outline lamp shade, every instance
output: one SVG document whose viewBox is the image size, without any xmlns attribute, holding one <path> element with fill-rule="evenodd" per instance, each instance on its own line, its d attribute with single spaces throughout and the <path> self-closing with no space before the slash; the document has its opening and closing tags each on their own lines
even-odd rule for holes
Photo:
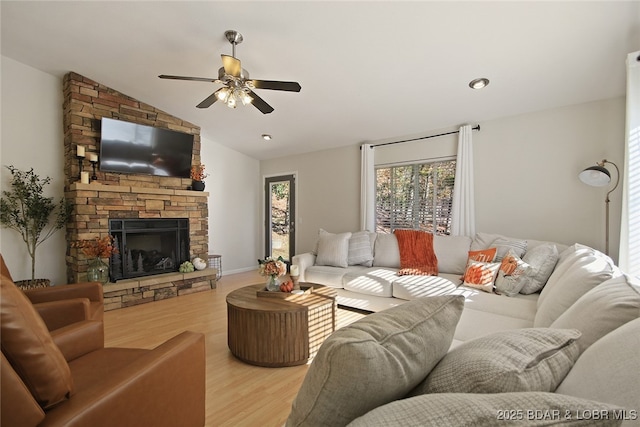
<svg viewBox="0 0 640 427">
<path fill-rule="evenodd" d="M 608 185 L 611 180 L 611 176 L 608 170 L 601 166 L 594 166 L 584 169 L 579 175 L 579 179 L 584 183 L 588 185 L 593 186 L 599 187 Z"/>
</svg>

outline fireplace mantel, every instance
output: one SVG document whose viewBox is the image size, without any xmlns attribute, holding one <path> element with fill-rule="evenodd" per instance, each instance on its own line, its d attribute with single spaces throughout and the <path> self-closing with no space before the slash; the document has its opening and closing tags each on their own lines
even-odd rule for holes
<svg viewBox="0 0 640 427">
<path fill-rule="evenodd" d="M 77 182 L 70 185 L 70 191 L 96 191 L 108 193 L 125 193 L 148 194 L 170 195 L 194 197 L 209 197 L 209 193 L 203 191 L 181 190 L 157 188 L 152 188 L 135 186 L 107 185 L 95 182 L 88 184 L 84 184 Z"/>
</svg>

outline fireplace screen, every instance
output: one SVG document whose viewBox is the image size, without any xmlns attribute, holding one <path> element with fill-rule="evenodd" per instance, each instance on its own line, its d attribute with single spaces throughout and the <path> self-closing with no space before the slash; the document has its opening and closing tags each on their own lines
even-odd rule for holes
<svg viewBox="0 0 640 427">
<path fill-rule="evenodd" d="M 177 271 L 181 263 L 189 260 L 189 219 L 110 219 L 109 224 L 109 231 L 114 240 L 114 244 L 118 249 L 118 253 L 113 255 L 110 260 L 110 269 L 111 281 Z"/>
</svg>

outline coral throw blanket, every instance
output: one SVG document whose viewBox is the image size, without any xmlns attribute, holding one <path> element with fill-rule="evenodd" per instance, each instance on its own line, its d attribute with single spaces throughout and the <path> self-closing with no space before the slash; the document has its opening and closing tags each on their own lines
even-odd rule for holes
<svg viewBox="0 0 640 427">
<path fill-rule="evenodd" d="M 400 257 L 400 270 L 397 275 L 438 275 L 437 258 L 433 246 L 433 234 L 427 232 L 416 230 L 399 230 L 394 231 L 398 241 Z"/>
</svg>

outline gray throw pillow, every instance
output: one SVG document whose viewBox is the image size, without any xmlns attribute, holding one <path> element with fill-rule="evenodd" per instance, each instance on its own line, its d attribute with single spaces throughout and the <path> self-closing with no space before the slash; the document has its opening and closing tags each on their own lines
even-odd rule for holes
<svg viewBox="0 0 640 427">
<path fill-rule="evenodd" d="M 348 257 L 348 265 L 357 265 L 361 264 L 367 266 L 372 266 L 373 260 L 373 251 L 369 231 L 359 231 L 352 234 L 349 240 Z"/>
<path fill-rule="evenodd" d="M 323 266 L 348 267 L 349 241 L 352 233 L 350 232 L 336 234 L 327 232 L 320 228 L 317 249 L 317 255 L 315 265 Z"/>
<path fill-rule="evenodd" d="M 450 393 L 423 395 L 396 401 L 380 407 L 353 421 L 347 427 L 387 427 L 391 426 L 414 427 L 493 427 L 501 425 L 517 425 L 530 427 L 559 425 L 584 426 L 616 426 L 621 424 L 616 418 L 621 412 L 621 408 L 612 405 L 580 398 L 545 392 L 521 392 L 516 393 L 478 394 Z"/>
<path fill-rule="evenodd" d="M 453 349 L 443 358 L 427 377 L 410 395 L 433 393 L 493 393 L 531 391 L 543 391 L 552 392 L 564 378 L 580 354 L 576 340 L 580 337 L 580 331 L 540 328 L 526 328 L 500 332 L 468 341 Z"/>
<path fill-rule="evenodd" d="M 489 247 L 496 247 L 497 249 L 496 256 L 494 260 L 495 262 L 499 262 L 506 256 L 509 251 L 513 251 L 518 257 L 522 257 L 527 250 L 527 240 L 521 240 L 511 239 L 499 237 L 493 241 Z"/>
<path fill-rule="evenodd" d="M 343 426 L 377 407 L 403 397 L 421 381 L 449 349 L 464 303 L 464 296 L 443 296 L 420 298 L 381 312 L 372 314 L 336 331 L 324 342 L 310 366 L 293 405 L 285 426 Z"/>
<path fill-rule="evenodd" d="M 532 271 L 523 281 L 520 293 L 525 294 L 531 294 L 540 291 L 545 285 L 550 276 L 553 272 L 558 260 L 558 250 L 555 244 L 542 244 L 531 249 L 524 254 L 522 260 L 530 266 Z"/>
</svg>

